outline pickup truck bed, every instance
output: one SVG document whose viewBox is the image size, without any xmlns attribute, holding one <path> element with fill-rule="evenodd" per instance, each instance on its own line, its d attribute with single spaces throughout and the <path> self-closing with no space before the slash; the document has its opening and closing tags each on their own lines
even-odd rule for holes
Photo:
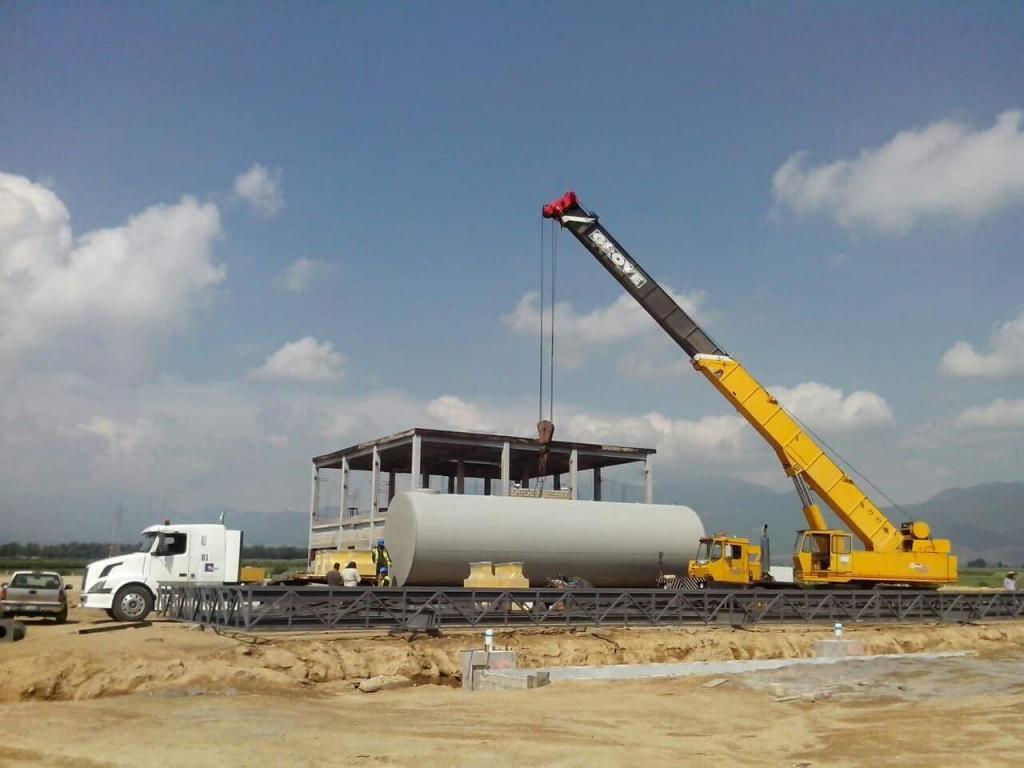
<svg viewBox="0 0 1024 768">
<path fill-rule="evenodd" d="M 67 587 L 58 573 L 21 571 L 13 574 L 9 583 L 0 587 L 0 617 L 29 616 L 52 617 L 59 623 L 63 623 L 67 617 L 68 608 L 66 594 Z"/>
</svg>

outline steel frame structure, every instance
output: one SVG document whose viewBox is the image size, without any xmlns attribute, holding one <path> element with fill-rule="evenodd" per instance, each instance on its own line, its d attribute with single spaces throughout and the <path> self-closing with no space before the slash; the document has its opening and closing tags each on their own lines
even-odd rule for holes
<svg viewBox="0 0 1024 768">
<path fill-rule="evenodd" d="M 925 622 L 958 623 L 1024 618 L 1024 592 L 963 592 L 945 591 L 800 589 L 778 590 L 689 590 L 557 589 L 357 588 L 176 585 L 161 588 L 157 603 L 158 612 L 166 618 L 209 626 L 242 630 L 312 630 L 379 629 L 402 630 L 446 628 L 555 626 L 559 625 L 628 626 L 801 624 Z"/>
</svg>

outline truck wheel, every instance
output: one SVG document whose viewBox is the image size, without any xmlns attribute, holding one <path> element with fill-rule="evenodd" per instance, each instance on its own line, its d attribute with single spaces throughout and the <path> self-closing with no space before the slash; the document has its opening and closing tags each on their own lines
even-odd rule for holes
<svg viewBox="0 0 1024 768">
<path fill-rule="evenodd" d="M 112 609 L 113 618 L 118 621 L 142 621 L 152 609 L 153 603 L 152 595 L 146 587 L 139 585 L 129 585 L 119 589 L 114 598 Z"/>
<path fill-rule="evenodd" d="M 62 624 L 66 622 L 68 614 L 67 610 L 66 610 L 54 616 L 55 622 L 58 624 Z"/>
</svg>

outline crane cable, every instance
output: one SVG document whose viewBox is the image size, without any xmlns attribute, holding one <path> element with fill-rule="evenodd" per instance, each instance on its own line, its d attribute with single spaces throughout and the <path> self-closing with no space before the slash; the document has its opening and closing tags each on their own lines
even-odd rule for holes
<svg viewBox="0 0 1024 768">
<path fill-rule="evenodd" d="M 550 302 L 545 302 L 545 290 L 548 277 L 545 247 L 544 220 L 541 221 L 539 289 L 539 352 L 538 383 L 538 421 L 543 420 L 544 416 L 545 364 L 545 314 L 550 312 L 549 347 L 549 359 L 547 372 L 548 398 L 548 420 L 553 422 L 556 304 L 557 258 L 558 229 L 553 221 L 551 222 L 550 243 L 551 260 L 550 277 Z"/>
<path fill-rule="evenodd" d="M 555 327 L 556 273 L 558 232 L 553 220 L 551 226 L 551 273 L 550 306 L 545 301 L 545 286 L 547 279 L 544 224 L 542 219 L 540 235 L 540 276 L 539 339 L 538 419 L 538 441 L 541 447 L 537 471 L 538 480 L 536 496 L 543 497 L 549 453 L 549 447 L 553 434 Z M 544 362 L 545 324 L 544 315 L 550 310 L 550 324 L 548 378 L 548 419 L 544 420 L 544 391 L 545 379 Z"/>
<path fill-rule="evenodd" d="M 539 329 L 539 358 L 538 411 L 538 422 L 543 419 L 544 379 L 544 335 L 545 327 L 544 320 L 545 304 L 544 300 L 545 278 L 545 243 L 544 220 L 540 220 L 540 274 Z"/>
<path fill-rule="evenodd" d="M 556 285 L 557 251 L 559 229 L 552 219 L 551 226 L 551 276 L 550 309 L 551 318 L 550 325 L 550 342 L 549 349 L 550 353 L 549 370 L 549 421 L 553 422 L 553 418 L 555 359 L 555 336 L 556 314 Z"/>
<path fill-rule="evenodd" d="M 912 520 L 911 515 L 865 475 L 855 466 L 805 423 L 788 410 L 786 411 L 794 421 L 824 447 L 832 455 L 859 477 L 881 496 L 889 502 L 892 507 L 898 511 L 908 521 Z"/>
</svg>

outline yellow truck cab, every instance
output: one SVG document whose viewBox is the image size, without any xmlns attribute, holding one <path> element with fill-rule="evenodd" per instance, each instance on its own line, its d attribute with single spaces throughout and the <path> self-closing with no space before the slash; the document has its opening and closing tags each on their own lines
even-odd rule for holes
<svg viewBox="0 0 1024 768">
<path fill-rule="evenodd" d="M 752 544 L 749 539 L 728 536 L 721 533 L 710 537 L 704 537 L 700 539 L 696 558 L 689 565 L 687 576 L 698 581 L 703 586 L 723 585 L 732 586 L 745 586 L 762 582 L 763 576 L 760 546 Z"/>
</svg>

